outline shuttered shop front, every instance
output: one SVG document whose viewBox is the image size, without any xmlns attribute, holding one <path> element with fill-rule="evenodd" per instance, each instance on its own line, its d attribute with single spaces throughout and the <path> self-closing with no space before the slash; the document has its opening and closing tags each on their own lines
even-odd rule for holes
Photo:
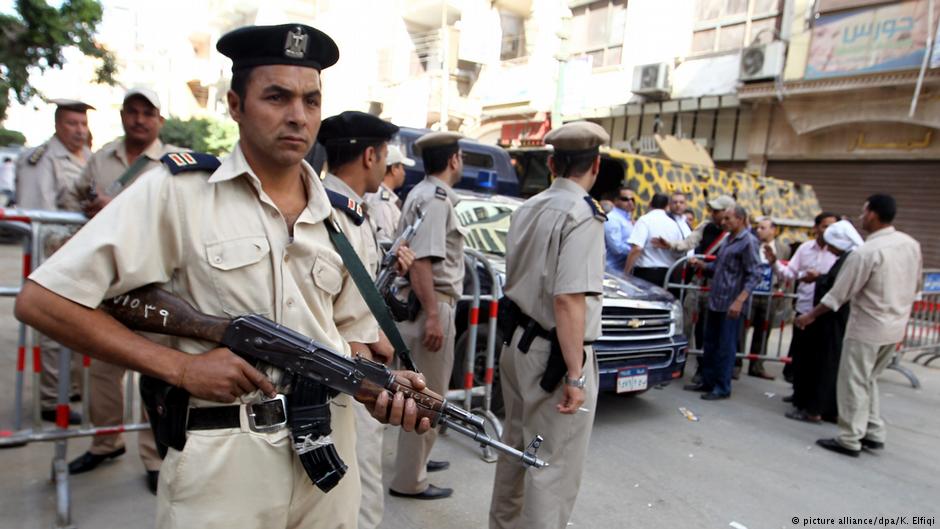
<svg viewBox="0 0 940 529">
<path fill-rule="evenodd" d="M 921 244 L 925 268 L 940 268 L 940 161 L 772 161 L 768 163 L 767 175 L 813 186 L 822 208 L 855 219 L 859 214 L 866 197 L 881 192 L 893 195 L 898 203 L 898 213 L 894 224 L 901 230 L 916 238 Z"/>
</svg>

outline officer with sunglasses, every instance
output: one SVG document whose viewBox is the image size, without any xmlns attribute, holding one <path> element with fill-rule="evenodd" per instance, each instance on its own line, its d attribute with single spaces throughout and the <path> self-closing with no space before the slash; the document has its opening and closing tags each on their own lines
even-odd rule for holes
<svg viewBox="0 0 940 529">
<path fill-rule="evenodd" d="M 633 229 L 632 215 L 635 208 L 635 193 L 627 187 L 621 187 L 613 197 L 614 208 L 608 213 L 606 222 L 604 223 L 605 239 L 605 244 L 607 252 L 606 263 L 608 270 L 624 271 L 627 258 L 630 251 L 630 246 L 627 241 Z"/>
</svg>

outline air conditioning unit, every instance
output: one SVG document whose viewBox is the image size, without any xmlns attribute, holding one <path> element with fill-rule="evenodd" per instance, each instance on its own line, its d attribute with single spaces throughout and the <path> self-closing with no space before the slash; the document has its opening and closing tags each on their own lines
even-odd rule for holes
<svg viewBox="0 0 940 529">
<path fill-rule="evenodd" d="M 780 76 L 784 68 L 786 47 L 784 41 L 775 41 L 765 44 L 756 44 L 742 50 L 741 56 L 739 77 L 740 81 L 751 81 L 772 79 Z"/>
<path fill-rule="evenodd" d="M 655 64 L 637 65 L 634 69 L 633 86 L 632 90 L 634 93 L 653 97 L 664 98 L 668 97 L 671 92 L 671 82 L 670 78 L 671 70 L 671 66 L 667 63 L 653 63 Z"/>
</svg>

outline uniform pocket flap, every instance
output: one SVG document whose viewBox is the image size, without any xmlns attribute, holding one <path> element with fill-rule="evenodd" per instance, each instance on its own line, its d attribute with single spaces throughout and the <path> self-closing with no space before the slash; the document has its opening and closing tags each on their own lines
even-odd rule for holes
<svg viewBox="0 0 940 529">
<path fill-rule="evenodd" d="M 248 237 L 207 244 L 206 248 L 208 261 L 213 268 L 226 271 L 236 269 L 257 263 L 263 259 L 270 251 L 270 245 L 264 236 Z"/>
<path fill-rule="evenodd" d="M 339 264 L 331 262 L 323 253 L 317 256 L 311 271 L 314 282 L 318 287 L 332 295 L 338 294 L 342 286 L 342 272 Z"/>
</svg>

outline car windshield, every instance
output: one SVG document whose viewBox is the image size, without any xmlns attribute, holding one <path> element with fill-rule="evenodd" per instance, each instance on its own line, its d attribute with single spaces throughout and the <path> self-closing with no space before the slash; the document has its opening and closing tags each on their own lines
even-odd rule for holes
<svg viewBox="0 0 940 529">
<path fill-rule="evenodd" d="M 471 247 L 486 254 L 505 255 L 506 249 L 506 240 L 510 222 L 510 215 L 518 206 L 517 204 L 487 201 L 469 198 L 463 198 L 456 207 L 456 212 L 461 224 L 465 229 L 465 242 Z"/>
</svg>

